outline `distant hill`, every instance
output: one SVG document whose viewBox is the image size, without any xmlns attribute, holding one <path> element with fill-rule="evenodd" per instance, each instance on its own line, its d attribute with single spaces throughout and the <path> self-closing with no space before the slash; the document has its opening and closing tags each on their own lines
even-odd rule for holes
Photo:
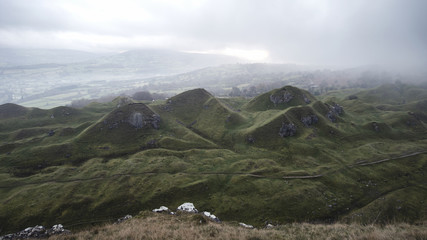
<svg viewBox="0 0 427 240">
<path fill-rule="evenodd" d="M 58 49 L 20 49 L 4 48 L 0 48 L 0 67 L 12 67 L 34 65 L 39 66 L 45 64 L 66 64 L 80 62 L 90 60 L 104 55 L 98 54 L 81 51 L 74 50 Z"/>
<path fill-rule="evenodd" d="M 12 102 L 31 107 L 48 108 L 63 105 L 70 104 L 72 100 L 98 98 L 112 94 L 117 95 L 146 86 L 159 84 L 155 80 L 143 80 L 145 79 L 160 76 L 166 76 L 193 71 L 197 69 L 226 64 L 234 64 L 243 61 L 233 57 L 222 55 L 191 53 L 180 52 L 167 50 L 154 50 L 150 49 L 140 50 L 133 50 L 121 53 L 106 55 L 94 54 L 68 50 L 22 50 L 0 49 L 0 80 L 8 84 L 0 85 L 0 103 Z"/>
<path fill-rule="evenodd" d="M 181 73 L 212 66 L 242 62 L 240 59 L 233 57 L 222 55 L 208 54 L 190 53 L 167 50 L 144 49 L 142 50 L 131 50 L 122 53 L 104 57 L 88 63 L 88 67 L 93 69 L 100 68 L 129 68 L 136 69 L 138 73 L 149 73 L 159 75 L 167 75 Z"/>
</svg>

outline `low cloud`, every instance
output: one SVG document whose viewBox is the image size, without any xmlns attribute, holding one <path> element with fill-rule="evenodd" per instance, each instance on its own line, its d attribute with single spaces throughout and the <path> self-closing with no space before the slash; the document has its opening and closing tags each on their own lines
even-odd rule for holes
<svg viewBox="0 0 427 240">
<path fill-rule="evenodd" d="M 208 0 L 196 1 L 186 0 L 134 1 L 130 0 L 114 1 L 87 1 L 5 0 L 0 2 L 0 45 L 6 47 L 68 48 L 90 51 L 119 51 L 136 48 L 163 48 L 187 51 L 214 51 L 219 52 L 234 49 L 236 53 L 249 52 L 268 52 L 271 61 L 322 64 L 351 64 L 355 65 L 380 63 L 399 64 L 427 64 L 427 18 L 424 12 L 427 7 L 427 1 L 417 0 L 404 1 L 400 0 L 351 0 L 347 1 L 333 0 L 272 1 L 246 0 L 229 1 L 225 0 Z"/>
</svg>

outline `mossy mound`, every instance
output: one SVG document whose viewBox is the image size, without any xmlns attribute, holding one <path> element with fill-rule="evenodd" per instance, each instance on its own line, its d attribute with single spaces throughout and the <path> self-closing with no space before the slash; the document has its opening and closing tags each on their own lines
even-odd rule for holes
<svg viewBox="0 0 427 240">
<path fill-rule="evenodd" d="M 271 109 L 278 109 L 282 110 L 292 106 L 305 105 L 309 104 L 312 102 L 317 101 L 315 97 L 307 91 L 294 87 L 290 86 L 286 86 L 280 89 L 276 89 L 258 96 L 242 107 L 248 111 L 263 111 Z"/>
<path fill-rule="evenodd" d="M 149 137 L 156 137 L 156 130 L 160 129 L 160 124 L 161 120 L 160 116 L 143 103 L 131 103 L 126 105 L 118 107 L 83 132 L 78 138 L 78 142 L 85 142 L 94 144 L 105 148 L 108 146 L 100 146 L 100 144 L 117 144 L 121 146 L 126 145 L 132 145 L 145 143 Z"/>
</svg>

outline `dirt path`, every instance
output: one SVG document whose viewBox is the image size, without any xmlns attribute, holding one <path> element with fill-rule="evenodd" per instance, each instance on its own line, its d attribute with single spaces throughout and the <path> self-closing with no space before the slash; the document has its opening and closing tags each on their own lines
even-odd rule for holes
<svg viewBox="0 0 427 240">
<path fill-rule="evenodd" d="M 427 152 L 427 151 L 424 151 L 420 152 L 415 152 L 399 156 L 392 158 L 388 158 L 372 162 L 368 162 L 364 161 L 356 163 L 357 164 L 349 165 L 350 167 L 355 166 L 364 166 L 377 164 L 393 160 L 405 158 L 407 157 L 419 155 Z"/>
</svg>

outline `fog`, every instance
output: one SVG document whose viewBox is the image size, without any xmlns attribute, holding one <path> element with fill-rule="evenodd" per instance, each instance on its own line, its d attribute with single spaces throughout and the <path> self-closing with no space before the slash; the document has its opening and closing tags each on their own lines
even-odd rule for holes
<svg viewBox="0 0 427 240">
<path fill-rule="evenodd" d="M 174 0 L 138 1 L 126 0 L 116 1 L 94 0 L 90 1 L 80 0 L 71 1 L 61 0 L 0 0 L 0 48 L 48 48 L 81 50 L 92 52 L 119 52 L 131 49 L 156 48 L 184 51 L 228 54 L 259 62 L 270 62 L 333 65 L 362 65 L 373 64 L 414 65 L 423 66 L 427 64 L 427 1 L 419 0 L 347 0 L 304 0 L 300 1 L 282 0 L 263 1 L 251 0 Z"/>
</svg>

